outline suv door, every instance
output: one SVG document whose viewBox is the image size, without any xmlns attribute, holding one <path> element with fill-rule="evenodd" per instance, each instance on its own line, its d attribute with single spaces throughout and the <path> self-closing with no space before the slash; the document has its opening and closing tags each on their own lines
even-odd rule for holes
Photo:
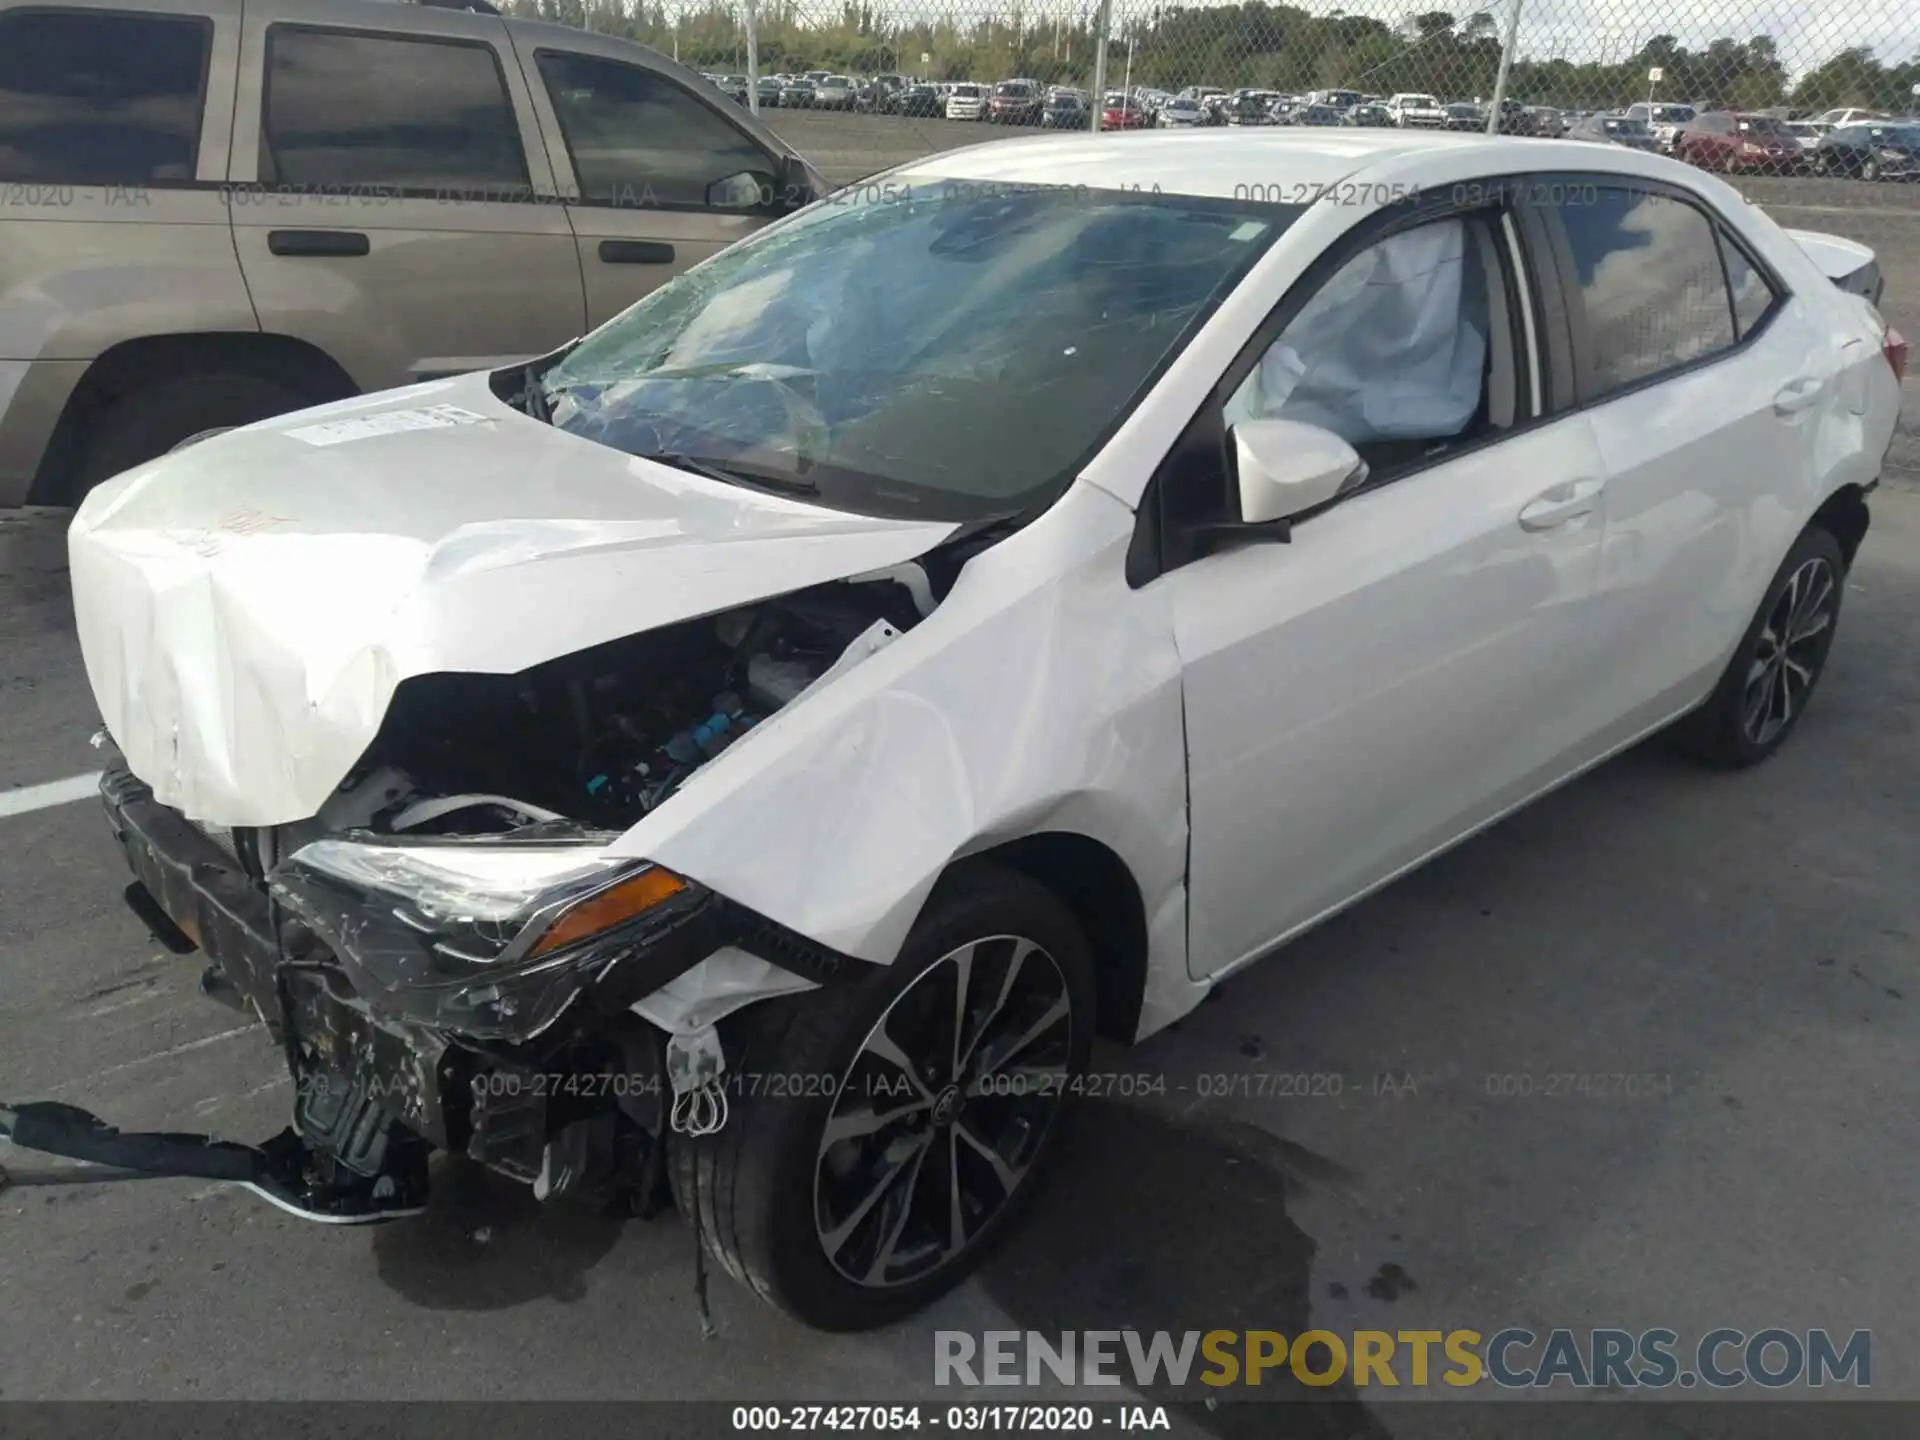
<svg viewBox="0 0 1920 1440">
<path fill-rule="evenodd" d="M 93 360 L 119 343 L 148 336 L 253 330 L 254 316 L 232 251 L 226 210 L 216 187 L 226 174 L 234 77 L 240 37 L 240 0 L 117 0 L 111 7 L 79 0 L 69 3 L 0 6 L 0 505 L 21 503 L 40 468 L 62 411 Z M 33 499 L 66 504 L 70 496 L 52 488 Z"/>
<path fill-rule="evenodd" d="M 1590 416 L 1606 469 L 1608 527 L 1602 562 L 1594 662 L 1619 697 L 1605 745 L 1625 743 L 1701 698 L 1716 681 L 1793 537 L 1829 486 L 1824 468 L 1845 463 L 1860 448 L 1824 431 L 1826 424 L 1855 425 L 1842 394 L 1840 349 L 1822 324 L 1700 198 L 1683 189 L 1627 177 L 1543 177 L 1537 211 L 1564 278 L 1578 402 Z"/>
<path fill-rule="evenodd" d="M 1603 527 L 1601 458 L 1584 414 L 1552 414 L 1547 311 L 1500 184 L 1452 186 L 1455 196 L 1494 203 L 1398 208 L 1364 223 L 1295 285 L 1232 367 L 1154 480 L 1142 513 L 1157 532 L 1157 563 L 1181 658 L 1189 760 L 1190 964 L 1196 978 L 1233 968 L 1579 768 L 1590 752 L 1590 623 Z M 1278 417 L 1312 423 L 1346 437 L 1373 468 L 1365 486 L 1296 526 L 1291 543 L 1198 554 L 1180 539 L 1207 522 L 1238 517 L 1226 466 L 1230 427 L 1241 419 Z"/>
<path fill-rule="evenodd" d="M 422 6 L 390 7 L 403 24 L 369 24 L 370 7 L 316 7 L 307 0 L 248 0 L 230 186 L 235 243 L 262 325 L 319 344 L 366 390 L 505 364 L 549 351 L 584 331 L 584 296 L 572 238 L 502 19 Z"/>
<path fill-rule="evenodd" d="M 611 41 L 553 41 L 516 31 L 515 39 L 560 188 L 566 195 L 585 284 L 588 325 L 599 326 L 672 277 L 811 199 L 808 187 L 742 125 L 716 92 L 701 93 L 638 48 Z"/>
</svg>

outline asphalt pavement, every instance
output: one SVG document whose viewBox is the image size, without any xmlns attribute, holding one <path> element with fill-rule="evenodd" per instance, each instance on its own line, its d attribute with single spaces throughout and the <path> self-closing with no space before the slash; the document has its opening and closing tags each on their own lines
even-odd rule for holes
<svg viewBox="0 0 1920 1440">
<path fill-rule="evenodd" d="M 1231 983 L 1168 1034 L 1100 1058 L 1109 1093 L 1075 1102 L 1067 1147 L 1029 1222 L 981 1274 L 927 1314 L 875 1335 L 829 1337 L 799 1329 L 716 1277 L 717 1337 L 703 1340 L 694 1312 L 692 1236 L 673 1221 L 618 1223 L 579 1205 L 544 1211 L 515 1186 L 466 1169 L 444 1171 L 428 1216 L 371 1230 L 308 1226 L 231 1189 L 188 1181 L 124 1179 L 10 1151 L 0 1203 L 0 1398 L 955 1400 L 932 1384 L 935 1329 L 1471 1329 L 1586 1327 L 1872 1331 L 1872 1396 L 1920 1401 L 1915 1155 L 1920 1153 L 1920 833 L 1920 455 L 1908 426 L 1853 577 L 1828 675 L 1800 731 L 1776 760 L 1746 775 L 1704 774 L 1652 745 L 1612 762 L 1349 912 Z M 286 1123 L 289 1087 L 265 1033 L 199 997 L 197 963 L 160 953 L 119 901 L 125 875 L 96 804 L 79 801 L 0 817 L 0 1098 L 80 1102 L 121 1125 L 261 1138 Z M 58 513 L 0 513 L 0 797 L 96 768 L 85 738 L 97 723 L 72 633 Z M 1316 1407 L 1194 1410 L 1180 1426 L 1216 1436 L 1505 1434 L 1520 1410 L 1408 1405 L 1409 1393 L 1336 1387 Z M 1827 226 L 1884 245 L 1894 319 L 1920 334 L 1920 226 L 1857 203 Z M 1675 1424 L 1650 1407 L 1590 1406 L 1619 1436 L 1760 1434 L 1750 1387 Z M 1766 1433 L 1901 1434 L 1901 1424 L 1859 1405 L 1850 1428 L 1802 1390 L 1803 1404 L 1769 1412 Z M 790 117 L 831 128 L 864 117 Z"/>
</svg>

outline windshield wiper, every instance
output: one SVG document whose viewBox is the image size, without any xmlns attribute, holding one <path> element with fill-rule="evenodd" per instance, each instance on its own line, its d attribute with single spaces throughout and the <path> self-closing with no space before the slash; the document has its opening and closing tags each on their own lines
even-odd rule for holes
<svg viewBox="0 0 1920 1440">
<path fill-rule="evenodd" d="M 775 494 L 807 496 L 817 495 L 819 491 L 817 484 L 801 477 L 729 468 L 707 460 L 675 452 L 641 453 L 637 457 L 678 468 L 722 482 Z"/>
</svg>

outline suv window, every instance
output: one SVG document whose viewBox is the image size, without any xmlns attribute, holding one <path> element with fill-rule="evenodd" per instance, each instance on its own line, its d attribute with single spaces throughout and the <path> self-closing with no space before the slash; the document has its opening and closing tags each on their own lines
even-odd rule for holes
<svg viewBox="0 0 1920 1440">
<path fill-rule="evenodd" d="M 557 115 L 585 202 L 626 207 L 704 208 L 754 208 L 761 204 L 773 167 L 768 157 L 747 135 L 672 80 L 637 66 L 565 52 L 539 51 L 536 61 Z M 751 197 L 739 186 L 716 192 L 716 182 L 754 175 Z"/>
<path fill-rule="evenodd" d="M 521 198 L 531 190 L 520 133 L 497 56 L 485 44 L 396 36 L 381 36 L 274 25 L 268 31 L 260 179 L 281 185 L 318 187 L 375 185 L 406 189 L 463 188 L 497 190 L 499 199 Z"/>
<path fill-rule="evenodd" d="M 1224 408 L 1227 425 L 1254 418 L 1282 418 L 1320 426 L 1345 438 L 1375 470 L 1406 465 L 1514 423 L 1516 397 L 1511 326 L 1505 323 L 1505 281 L 1483 220 L 1455 216 L 1387 237 L 1349 259 L 1292 318 Z"/>
<path fill-rule="evenodd" d="M 1660 193 L 1634 188 L 1570 183 L 1555 210 L 1563 224 L 1573 263 L 1574 304 L 1583 312 L 1593 358 L 1588 401 L 1731 348 L 1735 342 L 1733 314 L 1714 226 L 1698 207 Z"/>
<path fill-rule="evenodd" d="M 195 176 L 212 26 L 204 19 L 112 12 L 15 11 L 0 18 L 0 178 L 12 181 L 117 184 L 192 180 Z"/>
</svg>

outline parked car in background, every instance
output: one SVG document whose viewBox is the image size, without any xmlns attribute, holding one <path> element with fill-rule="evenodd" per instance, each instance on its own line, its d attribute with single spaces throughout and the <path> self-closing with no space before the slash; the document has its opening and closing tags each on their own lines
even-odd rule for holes
<svg viewBox="0 0 1920 1440">
<path fill-rule="evenodd" d="M 886 104 L 887 112 L 905 117 L 936 118 L 944 113 L 944 101 L 937 87 L 927 83 L 911 83 L 890 94 Z"/>
<path fill-rule="evenodd" d="M 1230 104 L 1227 115 L 1229 126 L 1270 126 L 1276 123 L 1271 111 L 1273 100 L 1268 94 L 1255 92 L 1236 97 Z"/>
<path fill-rule="evenodd" d="M 1860 107 L 1840 107 L 1827 110 L 1814 117 L 1814 123 L 1822 124 L 1834 129 L 1872 123 L 1888 123 L 1890 118 L 1882 112 L 1875 111 Z"/>
<path fill-rule="evenodd" d="M 1621 115 L 1594 115 L 1577 122 L 1568 133 L 1569 139 L 1617 145 L 1650 153 L 1658 152 L 1658 142 L 1644 121 Z"/>
<path fill-rule="evenodd" d="M 1038 81 L 1027 79 L 1009 79 L 994 85 L 989 104 L 989 120 L 994 123 L 1025 126 L 1038 124 L 1042 118 L 1044 102 L 1042 89 Z"/>
<path fill-rule="evenodd" d="M 1201 102 L 1191 97 L 1175 97 L 1157 111 L 1156 125 L 1162 128 L 1197 127 L 1207 123 L 1207 116 Z"/>
<path fill-rule="evenodd" d="M 1745 171 L 1776 174 L 1796 174 L 1807 168 L 1806 154 L 1784 121 L 1770 116 L 1721 111 L 1699 114 L 1680 128 L 1675 155 L 1681 160 L 1704 168 L 1730 173 Z"/>
<path fill-rule="evenodd" d="M 1448 117 L 1447 112 L 1432 95 L 1418 92 L 1401 92 L 1393 95 L 1386 102 L 1387 109 L 1393 114 L 1395 125 L 1410 128 L 1445 128 Z"/>
<path fill-rule="evenodd" d="M 1621 115 L 1588 115 L 1585 120 L 1575 121 L 1567 135 L 1568 140 L 1584 140 L 1657 154 L 1660 143 L 1647 128 L 1647 123 Z"/>
<path fill-rule="evenodd" d="M 1627 118 L 1636 119 L 1647 124 L 1660 151 L 1667 154 L 1676 154 L 1681 127 L 1695 120 L 1700 112 L 1688 104 L 1638 102 L 1627 107 L 1625 114 Z"/>
<path fill-rule="evenodd" d="M 1822 138 L 1811 153 L 1811 166 L 1819 174 L 1856 178 L 1869 181 L 1914 179 L 1920 171 L 1920 122 L 1877 122 L 1840 126 Z"/>
<path fill-rule="evenodd" d="M 1811 155 L 1817 148 L 1821 139 L 1837 127 L 1824 122 L 1812 120 L 1790 120 L 1786 122 L 1788 130 L 1792 133 L 1803 149 Z"/>
<path fill-rule="evenodd" d="M 1551 106 L 1535 106 L 1526 108 L 1532 134 L 1546 138 L 1558 138 L 1566 134 L 1569 125 L 1563 111 Z"/>
<path fill-rule="evenodd" d="M 1478 106 L 1464 102 L 1455 102 L 1443 106 L 1445 114 L 1444 129 L 1467 132 L 1484 131 L 1486 127 L 1486 116 Z"/>
<path fill-rule="evenodd" d="M 785 143 L 693 70 L 629 41 L 491 15 L 366 0 L 303 0 L 300 5 L 49 6 L 0 2 L 0 506 L 73 503 L 99 480 L 160 455 L 189 436 L 367 392 L 543 355 L 803 201 L 820 179 Z M 670 155 L 658 150 L 658 126 L 676 137 Z M 62 196 L 55 210 L 35 190 Z"/>
<path fill-rule="evenodd" d="M 1498 133 L 1515 136 L 1537 136 L 1540 132 L 1540 122 L 1534 108 L 1512 98 L 1504 98 L 1499 107 Z"/>
<path fill-rule="evenodd" d="M 847 75 L 833 74 L 816 83 L 813 102 L 815 108 L 837 111 L 846 111 L 854 108 L 857 85 L 853 78 Z"/>
<path fill-rule="evenodd" d="M 778 75 L 763 75 L 758 79 L 756 87 L 759 106 L 763 109 L 779 108 L 782 103 L 786 81 Z"/>
<path fill-rule="evenodd" d="M 1323 104 L 1343 112 L 1366 102 L 1366 97 L 1356 90 L 1336 88 L 1310 91 L 1304 98 L 1310 103 Z"/>
<path fill-rule="evenodd" d="M 722 77 L 721 88 L 736 103 L 743 106 L 748 105 L 751 88 L 746 75 L 727 75 Z"/>
<path fill-rule="evenodd" d="M 1040 123 L 1045 128 L 1083 130 L 1089 128 L 1089 101 L 1082 92 L 1066 89 L 1055 89 L 1046 96 L 1042 106 Z"/>
<path fill-rule="evenodd" d="M 988 100 L 986 86 L 962 81 L 953 85 L 947 97 L 945 107 L 945 119 L 957 121 L 984 121 L 988 112 Z"/>
<path fill-rule="evenodd" d="M 1367 128 L 1392 128 L 1396 123 L 1390 110 L 1380 103 L 1359 103 L 1344 112 L 1343 125 Z"/>
<path fill-rule="evenodd" d="M 1282 123 L 1293 126 L 1330 127 L 1342 125 L 1344 121 L 1344 113 L 1328 105 L 1310 103 L 1298 106 L 1289 112 Z"/>
<path fill-rule="evenodd" d="M 1154 124 L 1154 118 L 1144 105 L 1133 97 L 1119 92 L 1111 92 L 1104 98 L 1100 125 L 1103 130 L 1131 130 L 1149 128 Z"/>
<path fill-rule="evenodd" d="M 816 97 L 816 82 L 804 75 L 787 80 L 782 89 L 781 108 L 813 108 Z"/>
</svg>

